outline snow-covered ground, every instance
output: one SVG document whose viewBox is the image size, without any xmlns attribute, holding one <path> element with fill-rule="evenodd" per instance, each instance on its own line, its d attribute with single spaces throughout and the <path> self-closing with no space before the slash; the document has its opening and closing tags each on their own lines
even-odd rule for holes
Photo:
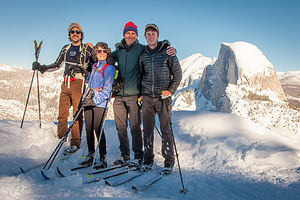
<svg viewBox="0 0 300 200">
<path fill-rule="evenodd" d="M 300 199 L 300 133 L 295 134 L 283 129 L 268 130 L 255 123 L 232 114 L 185 111 L 175 111 L 173 115 L 173 128 L 185 186 L 189 191 L 185 195 L 179 192 L 181 188 L 179 173 L 174 173 L 159 181 L 143 192 L 135 193 L 131 191 L 131 184 L 142 181 L 138 178 L 120 186 L 114 187 L 106 186 L 103 181 L 85 185 L 81 184 L 84 178 L 78 173 L 68 177 L 44 180 L 40 174 L 41 166 L 31 170 L 24 174 L 16 174 L 19 166 L 26 167 L 41 164 L 48 158 L 59 141 L 56 136 L 56 125 L 52 123 L 42 123 L 42 129 L 38 128 L 38 122 L 25 122 L 23 129 L 20 129 L 20 121 L 0 120 L 0 199 L 92 199 L 96 198 L 129 199 L 285 199 Z M 105 127 L 108 151 L 108 163 L 112 162 L 119 157 L 118 140 L 113 120 L 107 120 Z M 61 162 L 56 162 L 54 166 L 58 164 L 65 166 L 75 164 L 81 159 L 79 155 L 84 154 L 85 131 L 83 135 L 82 147 L 78 152 Z M 155 134 L 155 157 L 157 165 L 162 165 L 163 161 L 160 151 L 161 142 L 158 134 Z M 176 163 L 174 171 L 178 171 Z"/>
</svg>

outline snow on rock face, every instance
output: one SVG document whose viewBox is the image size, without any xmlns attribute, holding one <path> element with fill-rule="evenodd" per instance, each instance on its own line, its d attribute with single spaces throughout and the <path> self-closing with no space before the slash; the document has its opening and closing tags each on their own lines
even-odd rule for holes
<svg viewBox="0 0 300 200">
<path fill-rule="evenodd" d="M 216 60 L 216 58 L 212 58 L 206 57 L 198 53 L 196 53 L 180 61 L 181 69 L 182 67 L 182 72 L 183 76 L 182 77 L 182 81 L 180 85 L 180 87 L 185 87 L 189 85 L 192 85 L 195 80 L 200 80 L 204 69 L 205 69 L 206 66 L 213 64 Z"/>
<path fill-rule="evenodd" d="M 218 59 L 211 69 L 205 71 L 202 78 L 200 87 L 206 98 L 212 100 L 213 104 L 217 106 L 218 110 L 221 110 L 225 112 L 229 112 L 232 105 L 230 98 L 226 90 L 229 84 L 238 85 L 247 85 L 251 88 L 253 88 L 258 91 L 264 91 L 264 90 L 273 92 L 277 94 L 279 99 L 285 101 L 286 99 L 274 67 L 257 47 L 251 44 L 244 42 L 236 42 L 234 43 L 222 43 Z M 215 70 L 215 74 L 211 72 Z"/>
<path fill-rule="evenodd" d="M 251 76 L 255 76 L 256 74 L 263 73 L 266 75 L 264 76 L 269 76 L 268 72 L 274 69 L 272 64 L 268 61 L 262 52 L 255 46 L 251 44 L 244 42 L 236 42 L 234 43 L 222 43 L 222 48 L 230 48 L 233 52 L 234 53 L 237 65 L 242 72 L 242 73 L 251 77 Z"/>
<path fill-rule="evenodd" d="M 173 101 L 173 110 L 199 110 L 200 108 L 203 110 L 205 109 L 212 110 L 211 106 L 202 96 L 201 92 L 198 90 L 203 72 L 207 67 L 216 62 L 216 58 L 212 58 L 206 57 L 198 53 L 196 53 L 180 61 L 183 77 L 182 75 L 182 80 L 179 86 L 177 91 L 174 96 Z M 199 98 L 204 101 L 198 101 Z"/>
</svg>

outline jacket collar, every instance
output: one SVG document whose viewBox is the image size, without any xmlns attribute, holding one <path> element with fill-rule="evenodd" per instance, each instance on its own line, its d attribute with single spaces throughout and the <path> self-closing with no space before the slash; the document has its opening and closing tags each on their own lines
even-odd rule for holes
<svg viewBox="0 0 300 200">
<path fill-rule="evenodd" d="M 171 46 L 170 42 L 167 40 L 162 40 L 164 41 L 159 41 L 158 43 L 158 47 L 159 47 L 154 53 L 160 52 L 161 51 L 166 48 L 168 47 L 166 46 Z M 145 47 L 146 52 L 149 54 L 151 54 L 148 48 L 149 48 L 148 45 L 146 49 Z"/>
<path fill-rule="evenodd" d="M 117 42 L 115 46 L 117 50 L 125 49 L 128 50 L 135 46 L 139 44 L 138 38 L 135 43 L 129 47 L 126 45 L 126 42 L 124 38 L 119 42 L 118 43 Z"/>
</svg>

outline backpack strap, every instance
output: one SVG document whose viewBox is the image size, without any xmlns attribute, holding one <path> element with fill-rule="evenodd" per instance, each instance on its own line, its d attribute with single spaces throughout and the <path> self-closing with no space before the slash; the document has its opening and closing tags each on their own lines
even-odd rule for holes
<svg viewBox="0 0 300 200">
<path fill-rule="evenodd" d="M 103 66 L 102 71 L 102 77 L 104 77 L 104 73 L 106 68 L 109 64 L 107 63 Z"/>
<path fill-rule="evenodd" d="M 71 46 L 71 44 L 70 44 L 66 46 L 64 52 L 65 50 L 64 59 L 65 64 L 66 62 L 66 57 L 67 53 Z"/>
<path fill-rule="evenodd" d="M 87 67 L 85 66 L 86 64 L 86 60 L 85 62 L 86 58 L 86 53 L 88 46 L 89 45 L 83 44 L 82 46 L 81 53 L 80 64 L 83 64 L 83 67 Z M 81 63 L 81 59 L 83 59 L 83 63 Z"/>
</svg>

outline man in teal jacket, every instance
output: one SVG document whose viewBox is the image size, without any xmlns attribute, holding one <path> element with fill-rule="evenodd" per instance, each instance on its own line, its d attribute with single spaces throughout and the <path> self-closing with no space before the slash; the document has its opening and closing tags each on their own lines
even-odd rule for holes
<svg viewBox="0 0 300 200">
<path fill-rule="evenodd" d="M 130 149 L 128 136 L 127 129 L 127 123 L 128 119 L 131 132 L 132 138 L 132 147 L 134 154 L 134 158 L 133 162 L 137 164 L 141 164 L 143 157 L 143 145 L 141 127 L 140 128 L 141 123 L 140 110 L 137 101 L 140 92 L 139 85 L 139 70 L 138 63 L 139 57 L 144 50 L 145 46 L 139 43 L 137 39 L 138 33 L 137 26 L 132 22 L 128 22 L 124 28 L 123 34 L 124 38 L 120 42 L 116 44 L 116 51 L 112 52 L 112 56 L 117 63 L 118 63 L 119 71 L 123 81 L 123 87 L 120 92 L 116 94 L 113 106 L 114 110 L 114 117 L 120 143 L 120 147 L 121 155 L 119 159 L 114 162 L 115 165 L 119 164 L 123 164 L 130 160 Z"/>
</svg>

